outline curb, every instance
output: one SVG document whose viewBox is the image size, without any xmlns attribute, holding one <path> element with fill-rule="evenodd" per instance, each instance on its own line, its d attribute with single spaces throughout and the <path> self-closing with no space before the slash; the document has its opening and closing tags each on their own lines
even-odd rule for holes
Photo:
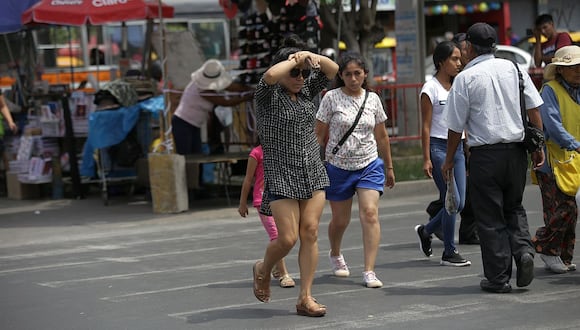
<svg viewBox="0 0 580 330">
<path fill-rule="evenodd" d="M 397 198 L 413 196 L 433 194 L 434 198 L 438 197 L 439 192 L 432 179 L 425 179 L 423 180 L 418 180 L 398 182 L 395 185 L 393 189 L 386 188 L 383 195 L 383 198 Z"/>
</svg>

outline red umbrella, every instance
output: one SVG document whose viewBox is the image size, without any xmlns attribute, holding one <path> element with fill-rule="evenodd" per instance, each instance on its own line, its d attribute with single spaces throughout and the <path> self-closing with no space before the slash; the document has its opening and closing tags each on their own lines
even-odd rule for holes
<svg viewBox="0 0 580 330">
<path fill-rule="evenodd" d="M 42 0 L 27 10 L 22 15 L 22 24 L 40 23 L 62 25 L 79 25 L 90 24 L 95 25 L 113 22 L 119 22 L 135 20 L 159 18 L 159 4 L 161 0 Z M 161 7 L 162 17 L 166 18 L 173 17 L 174 8 L 161 3 Z"/>
</svg>

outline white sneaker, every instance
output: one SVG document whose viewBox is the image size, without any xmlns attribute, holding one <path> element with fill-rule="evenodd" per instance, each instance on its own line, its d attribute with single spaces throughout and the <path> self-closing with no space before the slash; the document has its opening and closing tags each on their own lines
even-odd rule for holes
<svg viewBox="0 0 580 330">
<path fill-rule="evenodd" d="M 383 284 L 376 276 L 375 272 L 373 271 L 369 271 L 367 272 L 363 272 L 363 284 L 368 288 L 379 288 L 383 286 Z"/>
<path fill-rule="evenodd" d="M 568 272 L 568 268 L 563 262 L 559 256 L 550 256 L 542 254 L 539 254 L 541 259 L 542 259 L 545 264 L 545 269 L 553 272 L 559 274 Z"/>
<path fill-rule="evenodd" d="M 333 274 L 338 277 L 348 277 L 350 274 L 350 272 L 342 254 L 338 256 L 331 256 L 331 251 L 329 251 L 329 258 Z"/>
</svg>

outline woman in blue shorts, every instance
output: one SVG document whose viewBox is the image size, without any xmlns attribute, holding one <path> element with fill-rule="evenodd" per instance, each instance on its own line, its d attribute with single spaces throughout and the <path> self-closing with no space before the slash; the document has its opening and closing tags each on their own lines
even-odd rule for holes
<svg viewBox="0 0 580 330">
<path fill-rule="evenodd" d="M 316 131 L 319 143 L 324 146 L 330 185 L 326 190 L 326 199 L 330 202 L 332 217 L 328 230 L 330 245 L 329 257 L 334 276 L 346 277 L 351 274 L 340 250 L 341 243 L 344 233 L 350 222 L 353 195 L 358 194 L 359 215 L 363 233 L 364 259 L 363 285 L 372 288 L 382 287 L 382 283 L 376 276 L 374 269 L 381 236 L 378 215 L 378 201 L 385 185 L 391 189 L 395 183 L 389 139 L 385 124 L 387 116 L 380 98 L 376 93 L 368 91 L 366 82 L 368 70 L 361 55 L 357 53 L 347 52 L 340 58 L 336 88 L 327 92 L 322 99 L 317 116 Z M 359 111 L 363 111 L 353 130 L 349 130 L 354 123 Z"/>
</svg>

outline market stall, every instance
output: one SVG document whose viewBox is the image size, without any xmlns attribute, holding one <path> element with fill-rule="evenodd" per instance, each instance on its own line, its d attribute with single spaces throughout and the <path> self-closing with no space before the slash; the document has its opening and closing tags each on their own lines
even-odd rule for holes
<svg viewBox="0 0 580 330">
<path fill-rule="evenodd" d="M 134 20 L 152 20 L 156 18 L 167 18 L 173 16 L 173 8 L 164 4 L 159 0 L 139 0 L 123 2 L 107 2 L 103 3 L 91 1 L 69 2 L 62 2 L 47 0 L 42 0 L 22 13 L 22 23 L 30 27 L 49 24 L 70 26 L 95 25 L 116 22 L 123 22 Z M 64 143 L 68 148 L 67 152 L 69 157 L 71 179 L 73 186 L 73 194 L 75 198 L 84 198 L 81 186 L 81 181 L 77 156 L 76 141 L 72 118 L 72 112 L 70 106 L 71 88 L 76 88 L 71 60 L 71 84 L 59 91 L 58 98 L 63 110 L 62 115 L 64 123 Z M 110 131 L 116 130 L 116 126 L 110 126 L 109 131 L 102 134 L 110 134 Z M 69 47 L 72 47 L 72 40 L 69 40 Z M 41 99 L 46 97 L 42 95 L 36 96 Z M 120 133 L 127 131 L 119 128 Z M 97 134 L 89 132 L 89 141 L 92 134 Z M 88 114 L 89 119 L 95 114 Z M 75 107 L 73 111 L 79 108 Z"/>
</svg>

